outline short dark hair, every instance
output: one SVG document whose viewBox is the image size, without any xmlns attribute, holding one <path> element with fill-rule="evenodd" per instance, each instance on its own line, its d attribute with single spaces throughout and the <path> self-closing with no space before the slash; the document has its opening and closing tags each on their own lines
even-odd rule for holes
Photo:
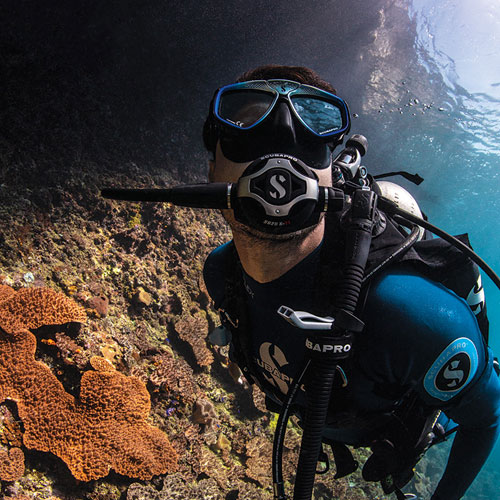
<svg viewBox="0 0 500 500">
<path fill-rule="evenodd" d="M 324 80 L 313 70 L 309 68 L 301 66 L 291 66 L 270 64 L 257 67 L 244 73 L 237 78 L 235 82 L 241 82 L 255 80 L 284 79 L 317 87 L 332 93 L 336 94 L 335 88 L 329 83 Z M 203 127 L 203 141 L 206 148 L 214 156 L 219 133 L 210 110 Z"/>
<path fill-rule="evenodd" d="M 330 92 L 336 94 L 336 89 L 329 83 L 324 80 L 313 70 L 309 68 L 301 66 L 291 66 L 270 64 L 268 65 L 263 65 L 248 71 L 239 76 L 236 81 L 241 82 L 253 80 L 286 79 L 314 86 Z"/>
</svg>

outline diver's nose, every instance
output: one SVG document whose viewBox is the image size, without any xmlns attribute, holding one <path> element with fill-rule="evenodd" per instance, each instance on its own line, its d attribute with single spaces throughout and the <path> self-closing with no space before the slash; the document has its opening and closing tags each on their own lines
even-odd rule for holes
<svg viewBox="0 0 500 500">
<path fill-rule="evenodd" d="M 296 136 L 293 118 L 290 109 L 286 102 L 279 102 L 275 111 L 273 119 L 273 129 L 276 135 L 276 139 L 282 144 L 296 144 Z"/>
</svg>

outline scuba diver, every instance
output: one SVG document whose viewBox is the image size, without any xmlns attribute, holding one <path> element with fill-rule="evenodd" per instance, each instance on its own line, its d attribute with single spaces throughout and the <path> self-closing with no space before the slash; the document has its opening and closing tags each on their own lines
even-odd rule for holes
<svg viewBox="0 0 500 500">
<path fill-rule="evenodd" d="M 233 240 L 213 251 L 205 261 L 204 281 L 224 324 L 212 341 L 231 344 L 231 359 L 238 364 L 246 378 L 264 391 L 268 410 L 297 415 L 304 430 L 293 500 L 310 499 L 318 461 L 326 461 L 323 446 L 331 446 L 336 463 L 336 478 L 349 474 L 358 466 L 347 446 L 371 448 L 373 453 L 362 468 L 365 480 L 380 481 L 386 493 L 395 493 L 398 498 L 416 498 L 400 490 L 412 477 L 414 466 L 431 444 L 444 440 L 451 430 L 457 431 L 446 468 L 431 500 L 454 500 L 462 497 L 480 470 L 497 440 L 500 411 L 500 386 L 496 362 L 487 344 L 487 317 L 478 267 L 442 240 L 404 229 L 373 202 L 374 192 L 394 200 L 406 198 L 405 209 L 423 217 L 410 194 L 390 183 L 373 180 L 357 162 L 356 171 L 350 165 L 366 151 L 366 142 L 359 135 L 347 142 L 348 148 L 334 160 L 332 153 L 350 130 L 349 110 L 332 86 L 306 67 L 268 65 L 256 68 L 216 91 L 203 129 L 204 144 L 212 156 L 209 169 L 209 182 L 237 184 L 241 205 L 221 210 L 232 231 Z M 278 456 L 282 445 L 276 438 L 273 471 L 275 498 L 286 499 Z M 319 184 L 319 199 L 337 207 L 322 211 L 311 209 L 308 199 Z M 349 194 L 344 205 L 338 190 Z M 415 241 L 404 246 L 412 234 Z"/>
<path fill-rule="evenodd" d="M 330 468 L 324 446 L 330 447 L 336 464 L 335 479 L 352 473 L 359 466 L 348 447 L 368 447 L 372 453 L 362 466 L 363 479 L 380 482 L 386 495 L 394 493 L 399 500 L 417 497 L 401 490 L 412 478 L 415 465 L 430 447 L 456 433 L 443 475 L 432 496 L 432 500 L 460 500 L 484 465 L 497 439 L 500 415 L 499 363 L 488 346 L 488 320 L 478 264 L 500 288 L 500 279 L 471 249 L 466 236 L 452 237 L 429 223 L 410 194 L 396 184 L 378 179 L 398 173 L 417 183 L 423 179 L 402 171 L 372 177 L 360 163 L 368 145 L 364 136 L 352 135 L 335 158 L 333 150 L 343 143 L 351 127 L 348 107 L 332 86 L 307 67 L 265 65 L 257 68 L 215 91 L 203 131 L 204 144 L 211 155 L 208 183 L 163 189 L 103 189 L 104 197 L 123 200 L 169 201 L 177 205 L 221 209 L 234 239 L 211 252 L 204 265 L 204 280 L 223 323 L 209 337 L 213 344 L 230 346 L 230 358 L 249 382 L 257 384 L 266 395 L 266 408 L 279 414 L 273 449 L 272 470 L 275 500 L 287 500 L 281 464 L 284 436 L 290 415 L 296 415 L 303 433 L 292 499 L 311 500 L 315 476 Z"/>
</svg>

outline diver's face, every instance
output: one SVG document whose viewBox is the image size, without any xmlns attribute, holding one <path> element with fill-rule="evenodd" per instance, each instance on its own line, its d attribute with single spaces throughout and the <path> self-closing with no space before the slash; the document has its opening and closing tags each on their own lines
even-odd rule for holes
<svg viewBox="0 0 500 500">
<path fill-rule="evenodd" d="M 239 101 L 231 110 L 231 123 L 235 123 L 242 127 L 246 124 L 256 122 L 255 127 L 250 129 L 239 129 L 238 127 L 219 124 L 219 140 L 217 144 L 214 161 L 210 164 L 210 181 L 237 183 L 251 163 L 264 156 L 287 155 L 302 161 L 316 176 L 320 186 L 331 186 L 331 150 L 324 140 L 307 128 L 293 111 L 292 104 L 286 98 L 279 98 L 270 112 L 259 123 L 257 117 L 264 115 L 265 109 L 259 108 L 260 100 L 255 100 L 238 107 Z M 223 214 L 234 231 L 242 231 L 262 239 L 284 240 L 302 237 L 315 228 L 321 215 L 305 204 L 293 214 L 287 212 L 287 222 L 265 220 L 264 211 L 248 208 L 248 213 L 243 212 L 243 204 L 236 206 L 236 220 L 232 210 L 224 210 Z M 271 180 L 277 181 L 274 175 L 272 180 L 266 178 L 269 183 L 269 197 L 277 197 Z M 282 224 L 279 228 L 266 226 L 266 224 Z M 260 198 L 256 203 L 264 204 L 264 200 Z M 266 212 L 269 205 L 273 201 L 268 201 Z M 245 221 L 244 225 L 237 221 Z M 285 229 L 292 232 L 284 233 Z M 277 208 L 275 213 L 281 213 Z"/>
</svg>

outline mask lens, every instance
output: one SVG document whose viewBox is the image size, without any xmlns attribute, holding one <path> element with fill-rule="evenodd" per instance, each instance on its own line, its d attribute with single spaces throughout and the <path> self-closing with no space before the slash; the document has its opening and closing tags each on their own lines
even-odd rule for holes
<svg viewBox="0 0 500 500">
<path fill-rule="evenodd" d="M 238 89 L 225 91 L 222 95 L 216 112 L 219 118 L 232 124 L 242 129 L 246 129 L 252 127 L 268 113 L 272 106 L 275 100 L 275 96 L 268 92 L 261 91 L 254 89 Z"/>
<path fill-rule="evenodd" d="M 291 100 L 296 112 L 303 122 L 316 134 L 321 135 L 330 134 L 343 128 L 343 122 L 341 110 L 335 103 L 316 97 L 296 95 L 298 96 L 291 96 Z"/>
</svg>

